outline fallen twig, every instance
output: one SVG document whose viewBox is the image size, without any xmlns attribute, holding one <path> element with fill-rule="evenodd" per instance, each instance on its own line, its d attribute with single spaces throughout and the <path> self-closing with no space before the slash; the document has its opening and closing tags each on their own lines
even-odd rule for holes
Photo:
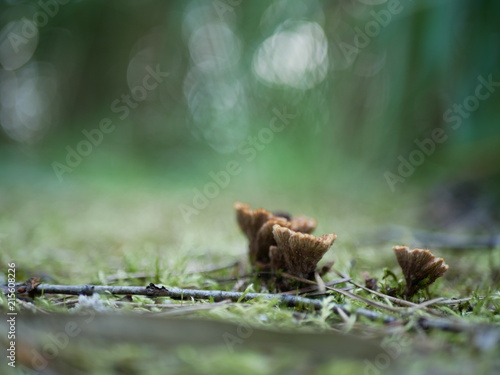
<svg viewBox="0 0 500 375">
<path fill-rule="evenodd" d="M 409 313 L 413 313 L 413 312 L 421 309 L 425 309 L 427 307 L 445 300 L 443 297 L 439 297 L 431 300 L 425 301 L 421 303 L 414 307 L 409 308 L 408 311 Z"/>
<path fill-rule="evenodd" d="M 482 300 L 486 298 L 496 299 L 500 298 L 500 297 L 496 296 L 491 296 L 487 297 L 481 296 L 477 296 L 479 297 L 470 297 L 459 299 L 448 299 L 436 301 L 435 300 L 433 304 L 438 305 L 452 305 L 459 304 L 470 301 L 475 299 L 480 300 Z"/>
<path fill-rule="evenodd" d="M 230 300 L 234 302 L 246 302 L 254 299 L 275 300 L 279 303 L 292 307 L 307 307 L 319 310 L 324 307 L 323 301 L 317 299 L 313 299 L 290 295 L 271 294 L 263 293 L 252 293 L 187 289 L 158 287 L 152 283 L 146 287 L 138 286 L 115 286 L 93 285 L 62 285 L 40 284 L 31 291 L 36 295 L 45 294 L 92 295 L 94 293 L 108 293 L 118 295 L 142 295 L 153 298 L 158 297 L 167 297 L 180 300 L 191 299 L 209 299 L 216 301 Z M 390 323 L 396 321 L 395 317 L 383 315 L 383 314 L 362 308 L 352 309 L 344 305 L 336 304 L 331 303 L 330 306 L 336 312 L 341 310 L 348 315 L 355 314 L 365 317 L 372 320 L 381 320 L 386 323 Z"/>
<path fill-rule="evenodd" d="M 227 300 L 235 302 L 247 302 L 254 299 L 269 300 L 274 300 L 278 303 L 293 307 L 307 307 L 319 310 L 326 306 L 322 300 L 307 298 L 291 295 L 259 293 L 253 293 L 231 292 L 215 290 L 202 290 L 158 287 L 152 283 L 146 287 L 136 286 L 70 285 L 62 285 L 40 284 L 34 287 L 30 292 L 34 295 L 48 294 L 89 295 L 96 293 L 107 293 L 119 295 L 144 295 L 151 298 L 160 297 L 167 297 L 178 300 L 195 299 L 209 299 L 217 302 Z M 456 319 L 438 319 L 430 317 L 419 317 L 415 322 L 416 326 L 426 329 L 430 328 L 456 332 L 471 332 L 481 326 L 486 329 L 488 325 L 480 324 L 472 324 Z M 406 320 L 401 319 L 363 308 L 354 308 L 343 304 L 329 303 L 330 309 L 343 318 L 353 314 L 372 320 L 379 320 L 385 323 L 397 323 L 404 324 Z M 16 284 L 20 289 L 25 284 Z M 397 311 L 404 314 L 405 310 L 401 311 Z"/>
</svg>

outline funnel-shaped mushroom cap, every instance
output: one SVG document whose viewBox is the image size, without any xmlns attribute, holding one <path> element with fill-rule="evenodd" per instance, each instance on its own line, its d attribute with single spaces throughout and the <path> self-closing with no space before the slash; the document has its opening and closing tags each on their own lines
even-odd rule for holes
<svg viewBox="0 0 500 375">
<path fill-rule="evenodd" d="M 402 246 L 394 246 L 393 249 L 406 281 L 406 286 L 404 294 L 409 297 L 413 296 L 418 290 L 431 284 L 438 278 L 444 275 L 449 267 L 444 261 L 444 259 L 437 257 L 428 250 L 424 249 L 416 249 L 410 250 L 409 247 L 401 245 Z"/>
<path fill-rule="evenodd" d="M 283 216 L 277 216 L 266 210 L 261 208 L 260 209 L 252 210 L 249 205 L 237 202 L 234 205 L 236 212 L 238 224 L 249 240 L 249 253 L 250 259 L 253 264 L 269 264 L 270 260 L 269 251 L 270 253 L 270 247 L 276 244 L 272 230 L 274 225 L 278 224 L 281 226 L 293 229 L 293 230 L 308 233 L 312 232 L 316 226 L 316 220 L 302 216 L 298 216 L 289 220 Z"/>
<path fill-rule="evenodd" d="M 237 202 L 234 205 L 236 212 L 238 224 L 247 237 L 249 242 L 249 256 L 252 263 L 257 263 L 262 264 L 269 263 L 269 247 L 276 244 L 272 232 L 272 225 L 277 224 L 287 225 L 287 221 L 285 218 L 275 217 L 269 212 L 263 208 L 252 210 L 248 205 Z"/>
<path fill-rule="evenodd" d="M 264 209 L 252 210 L 249 205 L 237 202 L 233 205 L 236 211 L 237 221 L 241 229 L 245 234 L 250 241 L 254 239 L 257 233 L 264 223 L 274 216 L 271 213 Z"/>
<path fill-rule="evenodd" d="M 267 264 L 270 262 L 270 247 L 276 244 L 273 233 L 273 225 L 280 225 L 286 227 L 290 226 L 290 222 L 283 218 L 278 217 L 276 218 L 272 218 L 265 222 L 259 230 L 253 240 L 250 244 L 250 257 L 256 262 Z"/>
<path fill-rule="evenodd" d="M 305 216 L 300 215 L 300 216 L 293 217 L 290 221 L 291 226 L 290 224 L 289 228 L 294 231 L 296 232 L 307 233 L 309 234 L 313 232 L 317 225 L 317 221 L 313 219 Z"/>
<path fill-rule="evenodd" d="M 273 232 L 277 245 L 271 248 L 271 264 L 273 268 L 285 270 L 296 276 L 304 278 L 311 278 L 315 271 L 318 263 L 336 239 L 336 234 L 330 234 L 319 237 L 294 231 L 279 225 L 273 225 Z"/>
</svg>

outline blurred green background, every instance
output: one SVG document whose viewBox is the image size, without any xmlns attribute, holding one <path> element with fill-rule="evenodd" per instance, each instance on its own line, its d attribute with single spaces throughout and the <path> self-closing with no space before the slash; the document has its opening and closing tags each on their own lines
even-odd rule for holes
<svg viewBox="0 0 500 375">
<path fill-rule="evenodd" d="M 450 269 L 443 281 L 433 285 L 434 296 L 456 298 L 488 296 L 499 290 L 500 154 L 500 1 L 488 0 L 109 0 L 42 0 L 36 1 L 0 0 L 0 262 L 4 265 L 15 261 L 17 281 L 38 275 L 44 282 L 66 284 L 109 283 L 110 276 L 143 273 L 145 278 L 128 280 L 134 285 L 151 282 L 186 288 L 232 288 L 232 284 L 218 284 L 200 271 L 246 259 L 247 244 L 234 219 L 233 201 L 314 217 L 319 221 L 315 234 L 338 233 L 338 239 L 322 261 L 335 261 L 335 268 L 359 280 L 367 275 L 383 280 L 391 272 L 402 275 L 390 247 L 400 243 L 423 247 L 430 232 L 465 234 L 464 252 L 429 246 L 436 255 L 445 257 Z M 205 368 L 205 372 L 235 373 L 242 363 L 258 364 L 261 373 L 272 373 L 274 368 L 262 369 L 261 363 L 285 360 L 292 373 L 311 373 L 287 361 L 296 354 L 232 358 L 224 348 L 220 353 L 180 349 L 177 357 L 190 366 Z M 437 337 L 433 359 L 425 358 L 429 369 L 439 360 L 454 368 L 451 372 L 475 370 L 466 362 L 489 363 L 477 354 L 471 336 L 460 336 L 472 360 Z M 307 328 L 282 314 L 294 313 L 280 309 L 242 310 L 238 313 L 277 330 L 284 324 Z M 77 338 L 75 351 L 68 350 L 61 358 L 75 357 L 66 366 L 88 362 L 87 368 L 104 365 L 92 344 Z M 106 345 L 106 358 L 135 358 L 157 352 L 114 345 Z M 497 311 L 479 302 L 469 317 L 490 322 Z M 365 361 L 343 373 L 367 371 Z M 401 357 L 398 362 L 409 372 L 408 363 L 425 364 Z M 475 251 L 469 240 L 496 251 Z M 219 363 L 235 363 L 224 372 Z"/>
<path fill-rule="evenodd" d="M 500 157 L 499 107 L 500 73 L 500 1 L 439 0 L 402 1 L 368 0 L 323 1 L 312 0 L 80 1 L 3 1 L 0 13 L 0 175 L 4 205 L 16 194 L 24 194 L 26 202 L 42 200 L 45 191 L 64 198 L 64 190 L 102 188 L 118 195 L 128 191 L 153 190 L 174 209 L 167 214 L 184 218 L 187 224 L 194 218 L 209 220 L 213 212 L 228 214 L 231 200 L 247 201 L 253 205 L 335 215 L 342 210 L 367 215 L 377 214 L 389 223 L 407 223 L 442 231 L 457 223 L 477 232 L 494 232 L 498 218 Z"/>
</svg>

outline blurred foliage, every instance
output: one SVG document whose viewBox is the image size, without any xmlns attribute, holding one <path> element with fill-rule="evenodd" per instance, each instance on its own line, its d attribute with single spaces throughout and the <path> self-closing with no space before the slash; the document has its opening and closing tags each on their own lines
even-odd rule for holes
<svg viewBox="0 0 500 375">
<path fill-rule="evenodd" d="M 240 178 L 241 184 L 253 183 L 265 191 L 280 183 L 322 185 L 359 198 L 368 191 L 398 192 L 423 191 L 430 185 L 468 181 L 485 186 L 498 198 L 499 171 L 498 88 L 495 83 L 479 91 L 486 99 L 477 99 L 477 86 L 487 81 L 500 82 L 499 59 L 500 26 L 497 21 L 500 3 L 492 1 L 440 0 L 356 0 L 334 1 L 278 0 L 106 1 L 2 1 L 0 16 L 0 153 L 5 179 L 12 178 L 39 170 L 53 174 L 53 161 L 67 164 L 68 148 L 74 150 L 88 138 L 83 132 L 98 129 L 102 119 L 111 119 L 113 128 L 63 179 L 71 181 L 89 173 L 110 178 L 114 175 L 168 176 L 171 185 L 196 186 L 192 181 L 210 181 L 209 171 L 223 170 L 230 159 L 240 161 L 245 170 Z M 433 130 L 443 128 L 444 143 L 435 143 L 406 177 L 398 172 L 403 159 L 408 163 L 413 152 L 421 152 L 417 142 L 433 140 Z M 152 71 L 163 72 L 159 82 L 145 79 Z M 388 183 L 387 171 L 401 177 L 398 183 Z M 282 125 L 285 112 L 284 131 L 268 131 L 272 124 Z M 471 109 L 460 113 L 455 105 Z"/>
</svg>

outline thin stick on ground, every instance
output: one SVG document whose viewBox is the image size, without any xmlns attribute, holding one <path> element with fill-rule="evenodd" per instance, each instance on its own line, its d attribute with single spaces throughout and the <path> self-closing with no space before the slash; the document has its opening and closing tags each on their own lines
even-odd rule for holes
<svg viewBox="0 0 500 375">
<path fill-rule="evenodd" d="M 33 295 L 50 294 L 83 295 L 91 295 L 95 293 L 108 293 L 118 295 L 143 295 L 151 298 L 162 297 L 167 297 L 178 300 L 194 299 L 219 301 L 230 300 L 234 302 L 247 302 L 254 299 L 269 300 L 292 307 L 308 307 L 319 311 L 326 306 L 323 301 L 299 296 L 276 294 L 231 292 L 215 290 L 202 290 L 158 287 L 152 283 L 146 287 L 140 286 L 115 286 L 93 285 L 62 285 L 40 284 L 36 286 L 29 292 Z M 439 319 L 428 317 L 420 317 L 414 322 L 420 327 L 426 329 L 430 328 L 456 332 L 472 332 L 481 326 L 485 329 L 489 329 L 487 325 L 471 324 L 455 319 Z M 363 308 L 355 308 L 340 304 L 330 303 L 329 307 L 339 316 L 343 314 L 349 316 L 353 314 L 373 320 L 377 320 L 387 323 L 397 323 L 404 324 L 405 320 Z M 24 288 L 24 284 L 18 283 L 15 288 Z M 496 333 L 499 330 L 495 326 Z"/>
<path fill-rule="evenodd" d="M 36 295 L 47 294 L 90 295 L 97 293 L 108 293 L 118 295 L 143 295 L 151 298 L 162 297 L 168 297 L 179 300 L 202 299 L 210 299 L 216 302 L 226 300 L 230 300 L 234 302 L 246 302 L 254 299 L 275 300 L 279 303 L 292 307 L 307 307 L 319 310 L 324 307 L 323 301 L 319 300 L 290 295 L 258 293 L 231 292 L 225 291 L 187 289 L 158 287 L 151 283 L 148 287 L 136 286 L 115 286 L 93 285 L 61 285 L 41 284 L 35 287 L 31 292 Z M 383 315 L 383 314 L 362 308 L 353 309 L 343 305 L 331 303 L 330 306 L 335 311 L 341 310 L 348 315 L 355 314 L 365 317 L 372 320 L 381 320 L 385 323 L 390 323 L 396 321 L 395 317 Z"/>
</svg>

